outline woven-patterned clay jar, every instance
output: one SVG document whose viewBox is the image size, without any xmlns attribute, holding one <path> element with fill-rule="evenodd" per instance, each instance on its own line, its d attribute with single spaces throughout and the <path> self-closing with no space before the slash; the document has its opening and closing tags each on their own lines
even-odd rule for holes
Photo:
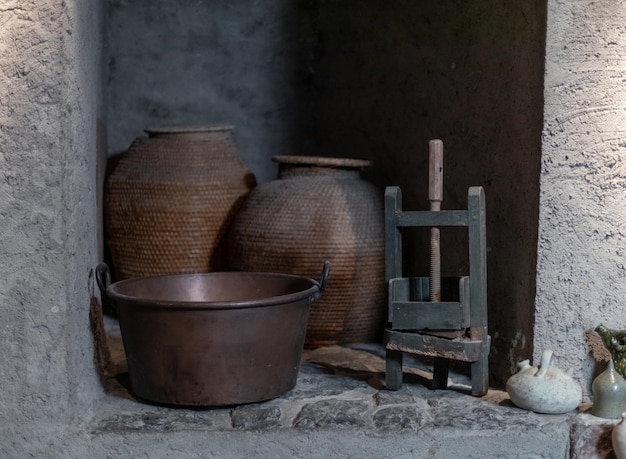
<svg viewBox="0 0 626 459">
<path fill-rule="evenodd" d="M 241 159 L 231 134 L 232 127 L 223 125 L 187 126 L 147 129 L 148 137 L 137 138 L 126 152 L 115 162 L 105 184 L 104 205 L 106 235 L 116 279 L 155 275 L 218 271 L 227 269 L 226 235 L 228 227 L 244 199 L 255 185 L 255 178 Z"/>
<path fill-rule="evenodd" d="M 386 290 L 384 280 L 384 221 L 382 196 L 372 184 L 361 179 L 359 170 L 372 164 L 368 161 L 354 159 L 288 156 L 277 156 L 272 159 L 279 164 L 279 178 L 260 185 L 251 192 L 231 226 L 229 241 L 229 266 L 233 270 L 268 271 L 318 277 L 324 261 L 329 259 L 331 266 L 329 280 L 323 297 L 312 305 L 305 344 L 308 349 L 325 345 L 360 342 L 370 342 L 378 340 L 384 324 Z"/>
</svg>

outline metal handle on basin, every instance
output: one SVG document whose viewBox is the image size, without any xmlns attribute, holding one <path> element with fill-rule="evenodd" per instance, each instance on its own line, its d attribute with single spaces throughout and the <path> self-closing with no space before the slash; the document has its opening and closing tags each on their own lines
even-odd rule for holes
<svg viewBox="0 0 626 459">
<path fill-rule="evenodd" d="M 97 284 L 101 294 L 101 302 L 103 311 L 110 311 L 114 313 L 115 309 L 112 302 L 109 299 L 106 293 L 107 288 L 111 285 L 111 277 L 109 268 L 107 264 L 102 262 L 97 265 L 95 272 Z"/>
<path fill-rule="evenodd" d="M 324 290 L 325 290 L 330 270 L 331 264 L 328 260 L 324 262 L 321 278 L 319 282 L 319 289 L 316 293 L 312 299 L 313 300 L 315 300 L 319 298 Z"/>
</svg>

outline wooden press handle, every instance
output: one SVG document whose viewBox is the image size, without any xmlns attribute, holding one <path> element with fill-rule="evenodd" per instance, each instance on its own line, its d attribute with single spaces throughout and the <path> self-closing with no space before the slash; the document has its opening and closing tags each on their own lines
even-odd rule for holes
<svg viewBox="0 0 626 459">
<path fill-rule="evenodd" d="M 440 211 L 443 198 L 443 142 L 438 139 L 429 140 L 429 198 L 431 211 Z M 430 247 L 431 251 L 430 276 L 430 302 L 441 302 L 441 268 L 440 245 L 440 229 L 432 226 L 431 230 Z"/>
<path fill-rule="evenodd" d="M 443 142 L 438 139 L 429 140 L 429 200 L 431 204 L 431 210 L 436 211 L 440 210 L 440 205 L 443 199 Z"/>
</svg>

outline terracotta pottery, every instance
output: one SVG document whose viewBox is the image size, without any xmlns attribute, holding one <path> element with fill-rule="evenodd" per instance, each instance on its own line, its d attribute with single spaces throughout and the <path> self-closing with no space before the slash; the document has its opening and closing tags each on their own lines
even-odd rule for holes
<svg viewBox="0 0 626 459">
<path fill-rule="evenodd" d="M 370 161 L 353 159 L 292 156 L 277 156 L 272 159 L 279 164 L 279 179 L 259 185 L 251 192 L 232 224 L 229 240 L 229 263 L 231 269 L 245 271 L 269 271 L 314 276 L 323 260 L 332 262 L 333 272 L 323 299 L 314 304 L 311 311 L 305 346 L 311 348 L 334 344 L 377 341 L 383 329 L 386 306 L 386 290 L 384 280 L 384 222 L 382 194 L 372 184 L 360 178 L 360 169 L 372 165 Z"/>
<path fill-rule="evenodd" d="M 115 277 L 119 279 L 157 275 L 218 271 L 227 269 L 225 237 L 229 225 L 244 199 L 255 184 L 255 178 L 241 159 L 231 135 L 232 127 L 221 125 L 168 127 L 145 130 L 150 136 L 137 138 L 127 151 L 115 161 L 105 185 L 104 208 L 107 245 L 110 251 Z"/>
<path fill-rule="evenodd" d="M 615 369 L 614 364 L 611 358 L 608 364 L 606 370 L 596 377 L 592 383 L 593 405 L 591 409 L 591 413 L 596 416 L 609 419 L 617 419 L 621 418 L 622 413 L 626 411 L 626 381 Z"/>
</svg>

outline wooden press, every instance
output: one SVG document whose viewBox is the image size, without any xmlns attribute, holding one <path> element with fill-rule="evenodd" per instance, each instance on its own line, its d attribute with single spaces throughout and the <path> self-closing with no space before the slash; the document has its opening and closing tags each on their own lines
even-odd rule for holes
<svg viewBox="0 0 626 459">
<path fill-rule="evenodd" d="M 468 210 L 440 210 L 443 197 L 443 142 L 437 139 L 429 141 L 429 211 L 407 211 L 402 209 L 402 194 L 399 187 L 387 187 L 385 194 L 385 268 L 388 287 L 388 322 L 384 337 L 384 344 L 386 352 L 386 387 L 392 391 L 401 388 L 403 376 L 402 365 L 404 352 L 433 357 L 433 389 L 443 389 L 447 387 L 450 360 L 470 363 L 472 394 L 478 396 L 486 394 L 488 390 L 488 359 L 490 343 L 487 327 L 486 235 L 484 191 L 482 187 L 470 187 L 468 193 Z M 468 228 L 469 272 L 467 276 L 442 278 L 440 267 L 440 227 L 456 227 Z M 401 228 L 430 226 L 430 277 L 403 277 L 402 266 L 402 239 Z"/>
</svg>

